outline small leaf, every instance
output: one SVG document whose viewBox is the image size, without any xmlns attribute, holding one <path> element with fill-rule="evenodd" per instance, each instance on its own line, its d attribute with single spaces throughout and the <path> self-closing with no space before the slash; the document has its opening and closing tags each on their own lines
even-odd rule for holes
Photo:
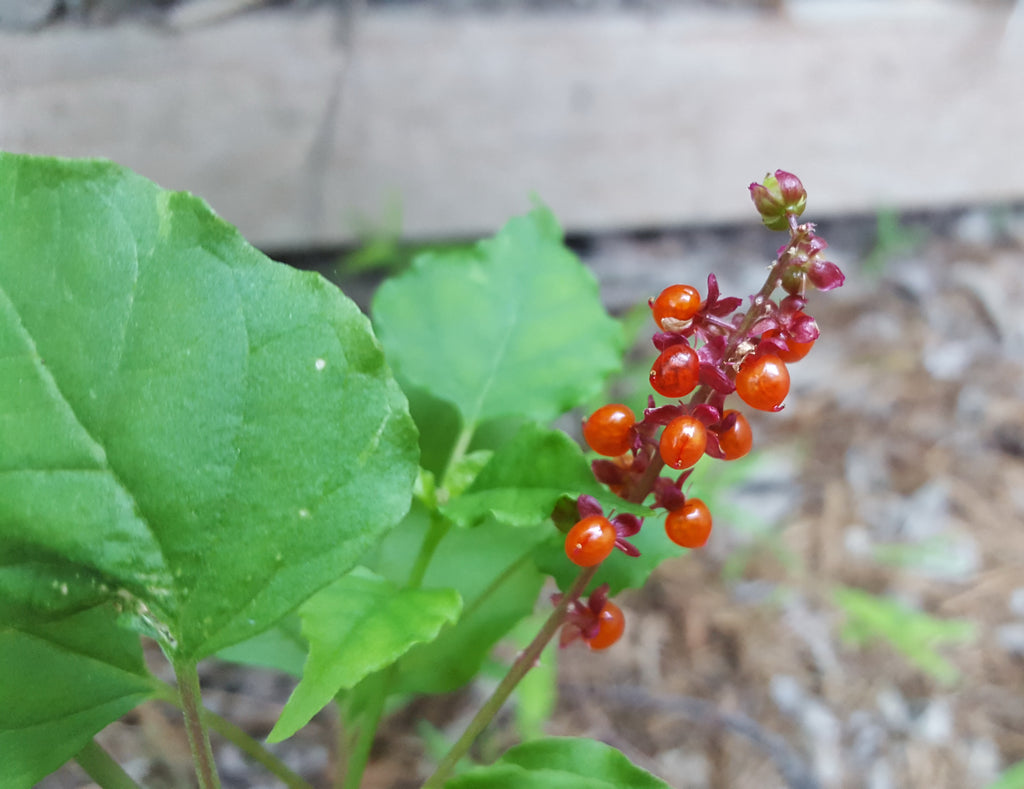
<svg viewBox="0 0 1024 789">
<path fill-rule="evenodd" d="M 109 601 L 126 609 L 125 622 L 158 638 L 181 659 L 198 659 L 262 631 L 343 572 L 407 510 L 416 469 L 415 428 L 366 319 L 340 291 L 315 274 L 298 272 L 268 260 L 195 196 L 170 192 L 110 162 L 78 161 L 0 154 L 0 521 L 0 621 L 23 624 Z"/>
<path fill-rule="evenodd" d="M 671 789 L 667 783 L 634 765 L 618 750 L 594 740 L 575 738 L 546 738 L 522 744 L 507 751 L 493 766 L 472 769 L 445 782 L 446 789 Z"/>
<path fill-rule="evenodd" d="M 606 377 L 620 367 L 623 338 L 618 324 L 603 310 L 594 277 L 562 243 L 560 228 L 549 210 L 539 206 L 526 216 L 514 218 L 492 239 L 480 242 L 474 249 L 419 255 L 410 270 L 380 286 L 373 303 L 374 322 L 389 359 L 402 379 L 458 406 L 465 426 L 472 427 L 490 418 L 519 414 L 542 422 L 564 412 L 597 393 Z"/>
<path fill-rule="evenodd" d="M 354 686 L 367 675 L 391 664 L 415 644 L 433 640 L 444 624 L 457 620 L 461 607 L 459 595 L 451 589 L 400 589 L 379 576 L 357 569 L 319 592 L 302 605 L 298 612 L 303 622 L 303 634 L 310 644 L 309 656 L 302 679 L 285 706 L 280 718 L 268 737 L 268 741 L 277 742 L 291 736 L 303 726 L 340 691 Z"/>
<path fill-rule="evenodd" d="M 112 608 L 93 608 L 58 621 L 19 628 L 0 626 L 0 755 L 0 784 L 7 789 L 28 789 L 80 751 L 98 731 L 156 693 L 157 681 L 147 673 L 138 636 L 117 626 Z"/>
<path fill-rule="evenodd" d="M 472 679 L 497 641 L 534 608 L 544 579 L 529 560 L 534 547 L 551 529 L 550 525 L 515 529 L 488 519 L 473 529 L 452 529 L 438 546 L 422 583 L 423 589 L 455 589 L 463 599 L 464 609 L 457 623 L 444 631 L 432 642 L 415 647 L 399 661 L 393 692 L 441 693 L 456 689 Z M 416 503 L 409 516 L 385 538 L 374 553 L 366 559 L 373 569 L 397 581 L 407 578 L 430 527 L 430 515 Z"/>
<path fill-rule="evenodd" d="M 475 480 L 483 468 L 487 466 L 493 455 L 492 450 L 478 450 L 465 455 L 452 465 L 445 477 L 445 486 L 450 497 L 456 497 L 462 494 Z"/>
<path fill-rule="evenodd" d="M 588 494 L 600 499 L 606 508 L 645 514 L 650 513 L 646 508 L 630 504 L 616 497 L 595 481 L 588 463 L 578 445 L 562 432 L 549 430 L 527 423 L 509 443 L 499 449 L 465 492 L 442 508 L 445 515 L 461 525 L 471 525 L 488 516 L 515 526 L 533 526 L 548 519 L 557 502 L 563 497 L 574 499 L 581 494 Z"/>
</svg>

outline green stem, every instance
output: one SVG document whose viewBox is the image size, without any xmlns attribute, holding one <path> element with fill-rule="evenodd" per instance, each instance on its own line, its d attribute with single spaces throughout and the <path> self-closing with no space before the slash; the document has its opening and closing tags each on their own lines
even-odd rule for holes
<svg viewBox="0 0 1024 789">
<path fill-rule="evenodd" d="M 190 660 L 172 659 L 172 666 L 176 677 L 187 734 L 192 754 L 200 789 L 220 789 L 220 783 L 207 731 L 204 725 L 201 704 L 201 693 L 196 661 Z"/>
<path fill-rule="evenodd" d="M 290 789 L 311 789 L 310 784 L 292 770 L 282 761 L 242 729 L 233 723 L 206 708 L 201 708 L 202 721 L 211 729 L 233 744 L 254 761 L 258 763 L 278 778 Z M 160 682 L 157 687 L 157 698 L 179 708 L 184 710 L 182 699 L 172 686 Z"/>
<path fill-rule="evenodd" d="M 406 588 L 418 588 L 421 584 L 436 548 L 447 533 L 452 524 L 435 509 L 431 511 L 429 530 L 422 543 L 406 584 Z M 441 488 L 446 488 L 449 474 L 454 467 L 465 455 L 474 435 L 475 427 L 471 424 L 463 428 L 458 437 L 440 479 Z"/>
<path fill-rule="evenodd" d="M 203 709 L 202 714 L 204 722 L 213 730 L 231 742 L 253 760 L 261 765 L 278 778 L 290 789 L 312 789 L 311 785 L 255 740 L 239 727 L 209 710 Z"/>
<path fill-rule="evenodd" d="M 373 679 L 375 686 L 371 705 L 364 713 L 354 745 L 348 754 L 345 778 L 343 785 L 344 789 L 358 789 L 367 765 L 388 694 L 387 690 L 393 676 L 394 664 L 388 668 L 379 672 Z"/>
<path fill-rule="evenodd" d="M 475 430 L 475 424 L 472 423 L 465 426 L 458 437 L 441 478 L 441 484 L 446 485 L 448 475 L 452 468 L 465 456 L 473 437 Z"/>
<path fill-rule="evenodd" d="M 114 759 L 93 739 L 74 757 L 76 761 L 93 781 L 104 789 L 140 789 L 140 785 L 134 781 Z"/>
<path fill-rule="evenodd" d="M 347 772 L 350 755 L 352 748 L 352 739 L 349 725 L 345 718 L 344 706 L 336 695 L 334 701 L 338 714 L 338 723 L 335 741 L 336 754 L 334 775 L 331 786 L 335 789 L 342 789 Z"/>
<path fill-rule="evenodd" d="M 462 735 L 444 757 L 433 774 L 423 785 L 423 789 L 437 789 L 442 786 L 460 759 L 465 756 L 476 739 L 490 723 L 521 680 L 535 664 L 543 650 L 564 622 L 569 603 L 580 596 L 594 576 L 599 567 L 595 566 L 581 571 L 568 592 L 561 598 L 537 635 L 517 658 L 504 678 L 470 723 Z"/>
<path fill-rule="evenodd" d="M 405 587 L 415 589 L 421 585 L 427 569 L 436 549 L 441 541 L 450 529 L 451 522 L 435 510 L 430 512 L 430 523 L 428 531 L 424 538 Z"/>
</svg>

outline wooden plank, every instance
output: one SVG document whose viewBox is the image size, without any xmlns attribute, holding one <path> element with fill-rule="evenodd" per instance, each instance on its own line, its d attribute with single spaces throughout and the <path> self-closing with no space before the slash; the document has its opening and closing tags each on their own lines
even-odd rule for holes
<svg viewBox="0 0 1024 789">
<path fill-rule="evenodd" d="M 400 203 L 405 233 L 418 237 L 487 233 L 528 206 L 531 192 L 550 204 L 570 229 L 579 231 L 752 219 L 744 186 L 771 168 L 798 171 L 811 191 L 814 215 L 1024 199 L 1024 45 L 1006 32 L 1008 11 L 994 6 L 935 3 L 842 3 L 811 0 L 789 4 L 781 16 L 713 13 L 465 15 L 385 10 L 362 14 L 347 42 L 332 11 L 269 10 L 178 33 L 127 24 L 107 29 L 50 28 L 35 35 L 0 34 L 0 147 L 7 150 L 114 158 L 167 186 L 196 191 L 258 244 L 279 249 L 335 244 L 353 238 L 363 219 L 378 220 Z"/>
</svg>

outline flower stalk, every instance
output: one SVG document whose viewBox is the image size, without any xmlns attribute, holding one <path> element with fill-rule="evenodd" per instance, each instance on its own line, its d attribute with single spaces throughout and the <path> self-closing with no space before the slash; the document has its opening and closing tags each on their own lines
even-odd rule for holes
<svg viewBox="0 0 1024 789">
<path fill-rule="evenodd" d="M 703 546 L 711 531 L 711 515 L 704 503 L 681 492 L 694 464 L 704 453 L 726 461 L 746 454 L 752 444 L 749 424 L 739 411 L 725 409 L 726 398 L 734 393 L 755 410 L 778 411 L 788 391 L 789 377 L 783 359 L 801 359 L 819 335 L 815 321 L 803 311 L 809 286 L 827 292 L 843 283 L 839 268 L 820 256 L 828 244 L 814 233 L 814 224 L 797 222 L 806 205 L 806 192 L 797 176 L 778 170 L 750 188 L 751 197 L 767 228 L 789 231 L 790 240 L 779 249 L 764 282 L 745 312 L 737 313 L 743 299 L 720 296 L 716 277 L 709 275 L 705 300 L 691 285 L 671 286 L 650 302 L 659 331 L 652 340 L 661 353 L 649 376 L 655 392 L 676 401 L 659 407 L 652 396 L 639 422 L 627 406 L 612 403 L 597 410 L 583 424 L 583 435 L 590 448 L 604 457 L 592 463 L 595 478 L 624 500 L 641 505 L 654 495 L 650 507 L 666 509 L 666 532 L 670 540 L 690 549 Z M 553 596 L 554 608 L 537 635 L 516 659 L 507 674 L 424 785 L 425 789 L 440 788 L 559 630 L 561 647 L 581 639 L 593 649 L 604 649 L 620 637 L 623 625 L 622 612 L 609 600 L 607 583 L 592 591 L 585 603 L 581 598 L 606 558 L 616 548 L 633 557 L 640 553 L 627 539 L 639 531 L 644 520 L 632 514 L 607 515 L 594 497 L 581 495 L 577 501 L 579 520 L 566 532 L 566 555 L 582 568 L 566 594 Z M 663 475 L 666 465 L 683 471 L 676 480 Z M 779 303 L 772 300 L 780 285 L 788 294 Z"/>
</svg>

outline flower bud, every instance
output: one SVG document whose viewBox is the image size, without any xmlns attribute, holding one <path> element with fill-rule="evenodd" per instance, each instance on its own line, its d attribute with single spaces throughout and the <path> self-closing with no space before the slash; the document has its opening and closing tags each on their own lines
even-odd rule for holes
<svg viewBox="0 0 1024 789">
<path fill-rule="evenodd" d="M 806 205 L 807 195 L 802 183 L 796 175 L 782 170 L 776 170 L 775 177 L 782 200 L 786 206 L 786 210 L 798 216 L 802 214 Z"/>
<path fill-rule="evenodd" d="M 774 175 L 767 174 L 762 184 L 752 183 L 749 188 L 755 207 L 761 216 L 764 225 L 773 230 L 785 230 L 789 227 L 787 215 L 799 216 L 803 213 L 806 203 L 806 191 L 798 177 L 783 170 L 777 170 Z"/>
<path fill-rule="evenodd" d="M 793 295 L 801 295 L 805 292 L 806 284 L 806 274 L 800 266 L 790 265 L 785 270 L 781 279 L 781 283 L 784 290 Z"/>
<path fill-rule="evenodd" d="M 809 264 L 807 271 L 807 277 L 811 284 L 820 291 L 828 291 L 842 286 L 846 278 L 836 264 L 826 260 L 816 259 Z"/>
</svg>

